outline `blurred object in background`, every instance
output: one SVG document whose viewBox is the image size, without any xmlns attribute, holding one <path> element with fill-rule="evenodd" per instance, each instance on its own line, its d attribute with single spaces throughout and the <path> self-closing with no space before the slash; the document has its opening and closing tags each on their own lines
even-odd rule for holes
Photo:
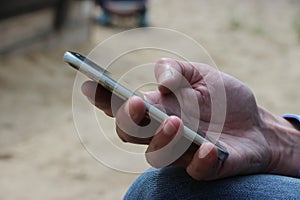
<svg viewBox="0 0 300 200">
<path fill-rule="evenodd" d="M 9 0 L 11 1 L 6 1 L 1 4 L 0 11 L 0 20 L 28 13 L 47 8 L 52 7 L 55 12 L 55 14 L 53 18 L 53 25 L 55 30 L 61 29 L 64 22 L 66 13 L 68 8 L 69 0 L 28 0 L 24 2 L 15 0 Z"/>
<path fill-rule="evenodd" d="M 97 0 L 97 1 L 101 8 L 103 12 L 101 16 L 97 17 L 96 21 L 100 24 L 106 26 L 112 25 L 112 19 L 115 15 L 119 21 L 123 18 L 128 18 L 128 19 L 133 17 L 137 19 L 138 19 L 138 26 L 143 27 L 145 27 L 149 25 L 149 23 L 147 17 L 147 1 L 145 0 Z"/>
<path fill-rule="evenodd" d="M 59 45 L 74 44 L 88 39 L 89 33 L 89 16 L 92 5 L 91 1 L 84 0 L 80 1 L 64 0 L 34 0 L 20 1 L 16 0 L 4 1 L 2 0 L 0 11 L 0 34 L 2 38 L 0 46 L 0 55 L 27 50 L 36 47 L 42 48 L 49 47 L 56 47 Z"/>
</svg>

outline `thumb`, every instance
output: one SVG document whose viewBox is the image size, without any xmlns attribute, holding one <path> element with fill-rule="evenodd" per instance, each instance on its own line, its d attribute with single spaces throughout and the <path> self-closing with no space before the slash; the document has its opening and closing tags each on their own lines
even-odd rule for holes
<svg viewBox="0 0 300 200">
<path fill-rule="evenodd" d="M 195 67 L 192 63 L 188 62 L 179 61 L 169 58 L 162 58 L 156 63 L 155 70 L 155 76 L 159 86 L 158 87 L 161 93 L 170 93 L 170 91 L 174 91 L 180 88 L 187 87 L 191 87 L 192 84 L 202 79 L 202 77 L 199 71 Z"/>
</svg>

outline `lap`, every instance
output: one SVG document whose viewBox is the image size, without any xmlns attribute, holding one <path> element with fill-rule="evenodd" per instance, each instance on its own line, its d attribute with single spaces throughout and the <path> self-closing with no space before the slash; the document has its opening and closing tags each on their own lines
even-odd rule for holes
<svg viewBox="0 0 300 200">
<path fill-rule="evenodd" d="M 300 199 L 300 179 L 274 175 L 268 175 L 264 174 L 258 175 L 238 176 L 214 181 L 197 181 L 193 179 L 186 173 L 184 169 L 176 167 L 167 167 L 160 169 L 151 169 L 143 173 L 132 185 L 125 196 L 125 199 L 206 199 L 223 199 L 221 200 L 230 199 Z"/>
</svg>

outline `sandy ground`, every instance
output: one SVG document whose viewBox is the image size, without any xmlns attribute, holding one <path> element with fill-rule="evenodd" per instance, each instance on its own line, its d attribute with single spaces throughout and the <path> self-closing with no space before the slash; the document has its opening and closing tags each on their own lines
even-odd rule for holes
<svg viewBox="0 0 300 200">
<path fill-rule="evenodd" d="M 62 61 L 62 55 L 65 50 L 73 49 L 86 54 L 97 44 L 112 35 L 124 30 L 124 28 L 105 28 L 97 26 L 93 26 L 90 40 L 83 45 L 67 46 L 56 49 L 39 49 L 16 56 L 2 57 L 0 63 L 0 111 L 0 200 L 37 199 L 89 199 L 121 199 L 129 186 L 139 174 L 123 173 L 107 167 L 100 163 L 90 156 L 81 144 L 74 126 L 72 114 L 72 92 L 75 72 L 69 69 Z M 300 4 L 296 1 L 224 1 L 213 0 L 209 1 L 189 0 L 184 2 L 175 0 L 169 1 L 149 0 L 149 15 L 150 21 L 153 26 L 175 29 L 189 35 L 206 48 L 220 69 L 246 82 L 256 95 L 259 104 L 279 115 L 285 113 L 300 113 L 300 94 L 297 88 L 300 83 L 300 42 L 293 24 L 297 19 L 299 22 Z M 143 62 L 144 57 L 139 57 L 139 62 Z M 114 157 L 113 153 L 108 152 L 109 157 Z M 81 110 L 83 116 L 86 110 Z"/>
</svg>

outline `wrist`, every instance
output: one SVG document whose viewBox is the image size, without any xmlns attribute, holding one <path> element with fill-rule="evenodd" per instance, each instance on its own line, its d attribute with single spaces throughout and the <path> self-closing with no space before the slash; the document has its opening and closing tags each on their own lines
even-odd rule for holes
<svg viewBox="0 0 300 200">
<path fill-rule="evenodd" d="M 263 134 L 268 142 L 270 150 L 271 157 L 269 165 L 267 171 L 267 173 L 277 174 L 289 176 L 297 177 L 299 172 L 300 166 L 300 131 L 295 128 L 295 124 L 291 123 L 282 117 L 276 116 L 267 111 L 263 109 L 260 109 L 262 119 L 262 123 L 261 130 Z"/>
</svg>

